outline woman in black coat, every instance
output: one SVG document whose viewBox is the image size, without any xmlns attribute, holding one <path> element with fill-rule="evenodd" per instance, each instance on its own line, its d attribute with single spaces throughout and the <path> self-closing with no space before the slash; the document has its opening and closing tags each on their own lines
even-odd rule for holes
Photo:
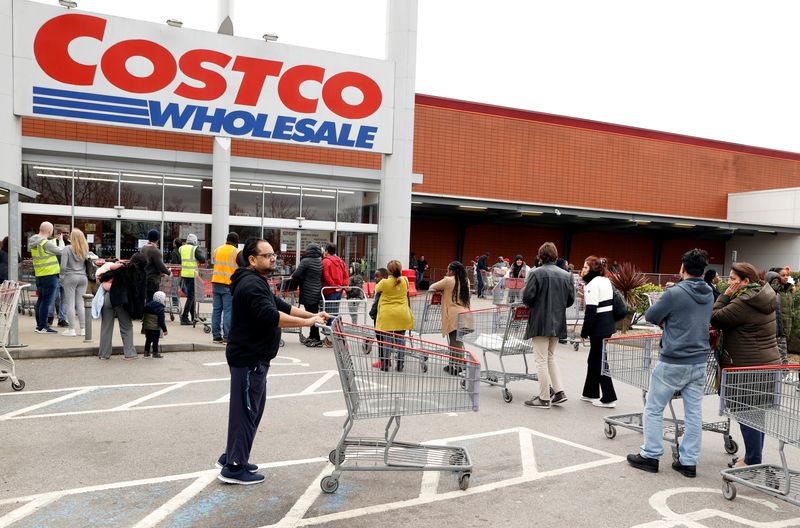
<svg viewBox="0 0 800 528">
<path fill-rule="evenodd" d="M 322 251 L 319 245 L 311 243 L 306 249 L 297 268 L 292 275 L 292 289 L 299 285 L 300 293 L 300 302 L 309 313 L 318 313 L 321 299 L 322 277 Z M 310 330 L 308 339 L 303 343 L 308 347 L 318 347 L 322 346 L 319 334 L 319 329 L 313 325 Z"/>
<path fill-rule="evenodd" d="M 585 315 L 581 333 L 581 339 L 590 339 L 590 350 L 587 360 L 587 371 L 583 391 L 580 399 L 599 407 L 615 408 L 617 398 L 612 380 L 609 376 L 602 375 L 602 356 L 603 340 L 611 336 L 615 331 L 615 322 L 613 316 L 613 287 L 608 277 L 608 264 L 607 259 L 590 256 L 585 260 L 581 274 L 582 279 L 586 285 L 584 289 Z"/>
</svg>

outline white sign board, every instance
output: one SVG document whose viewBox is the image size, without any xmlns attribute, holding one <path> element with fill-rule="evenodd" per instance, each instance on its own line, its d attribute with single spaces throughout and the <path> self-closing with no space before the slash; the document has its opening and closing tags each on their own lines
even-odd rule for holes
<svg viewBox="0 0 800 528">
<path fill-rule="evenodd" d="M 19 115 L 209 135 L 385 153 L 391 153 L 393 109 L 394 66 L 392 62 L 311 49 L 72 10 L 21 0 L 13 1 L 14 46 L 14 113 Z"/>
</svg>

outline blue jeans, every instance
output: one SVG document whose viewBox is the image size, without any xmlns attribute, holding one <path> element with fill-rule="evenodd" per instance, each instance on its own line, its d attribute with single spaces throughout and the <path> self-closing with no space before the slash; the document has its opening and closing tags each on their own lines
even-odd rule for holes
<svg viewBox="0 0 800 528">
<path fill-rule="evenodd" d="M 685 434 L 679 450 L 681 464 L 691 466 L 697 464 L 701 449 L 702 421 L 702 401 L 706 376 L 706 363 L 686 365 L 658 362 L 653 370 L 643 416 L 644 434 L 644 443 L 641 447 L 641 456 L 657 460 L 663 455 L 663 413 L 674 394 L 680 390 L 684 405 Z"/>
<path fill-rule="evenodd" d="M 56 294 L 59 288 L 59 274 L 36 277 L 36 284 L 38 297 L 35 307 L 36 329 L 40 330 L 48 327 L 48 320 L 50 309 L 55 300 Z"/>
<path fill-rule="evenodd" d="M 223 337 L 221 330 L 221 326 L 224 333 L 224 337 L 228 339 L 231 325 L 232 303 L 232 297 L 229 286 L 213 283 L 212 286 L 212 299 L 213 303 L 212 320 L 212 333 L 213 339 L 218 339 Z"/>
<path fill-rule="evenodd" d="M 745 425 L 740 424 L 740 428 L 745 446 L 745 455 L 744 460 L 747 465 L 762 464 L 762 454 L 765 436 L 766 435 L 762 432 Z"/>
<path fill-rule="evenodd" d="M 417 270 L 416 273 L 416 278 L 415 285 L 418 291 L 420 288 L 420 284 L 423 278 L 424 272 Z"/>
<path fill-rule="evenodd" d="M 67 320 L 67 305 L 63 286 L 59 285 L 56 291 L 56 295 L 53 303 L 50 305 L 48 313 L 48 319 L 57 315 L 59 322 Z"/>
<path fill-rule="evenodd" d="M 327 320 L 327 325 L 330 326 L 334 318 L 339 314 L 339 310 L 340 302 L 325 302 L 325 311 L 332 317 Z M 328 293 L 323 296 L 326 301 L 340 301 L 342 296 L 342 292 L 336 292 L 332 293 Z"/>
<path fill-rule="evenodd" d="M 484 285 L 484 277 L 481 271 L 479 270 L 476 277 L 477 281 L 477 296 L 480 297 L 483 295 Z"/>
</svg>

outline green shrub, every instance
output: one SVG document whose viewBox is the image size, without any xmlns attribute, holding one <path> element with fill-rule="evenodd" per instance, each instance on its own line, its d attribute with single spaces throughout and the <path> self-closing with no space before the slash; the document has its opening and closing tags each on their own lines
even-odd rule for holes
<svg viewBox="0 0 800 528">
<path fill-rule="evenodd" d="M 651 283 L 647 283 L 637 287 L 632 291 L 633 302 L 631 308 L 633 308 L 636 313 L 640 315 L 644 313 L 650 306 L 646 293 L 659 292 L 663 292 L 664 288 L 659 285 Z"/>
</svg>

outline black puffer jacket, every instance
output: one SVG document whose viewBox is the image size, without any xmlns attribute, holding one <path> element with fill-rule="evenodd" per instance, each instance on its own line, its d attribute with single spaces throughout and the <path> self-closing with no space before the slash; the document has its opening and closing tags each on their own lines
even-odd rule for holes
<svg viewBox="0 0 800 528">
<path fill-rule="evenodd" d="M 722 368 L 753 366 L 774 365 L 779 363 L 776 335 L 776 307 L 778 299 L 771 287 L 754 286 L 732 299 L 724 294 L 720 295 L 714 306 L 711 321 L 712 325 L 723 332 L 723 348 L 721 362 Z"/>
<path fill-rule="evenodd" d="M 307 306 L 321 303 L 322 273 L 322 252 L 320 247 L 316 244 L 309 244 L 297 268 L 292 275 L 292 288 L 299 284 L 300 292 L 300 303 Z"/>
</svg>

